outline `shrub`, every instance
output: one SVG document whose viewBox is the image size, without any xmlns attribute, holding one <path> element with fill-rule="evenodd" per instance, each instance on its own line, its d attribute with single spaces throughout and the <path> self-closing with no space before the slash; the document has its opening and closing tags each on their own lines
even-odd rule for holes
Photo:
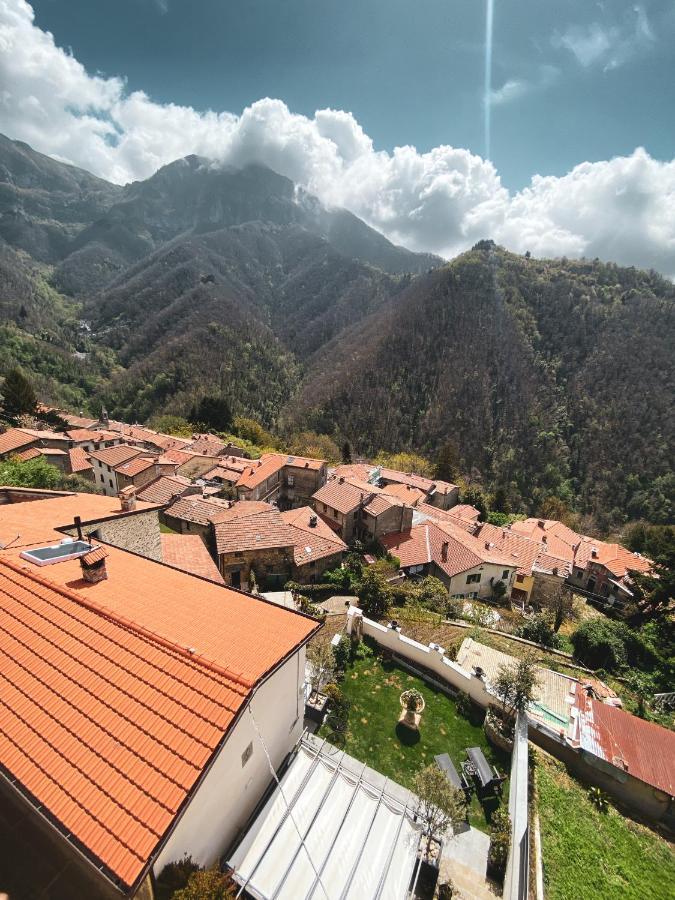
<svg viewBox="0 0 675 900">
<path fill-rule="evenodd" d="M 504 877 L 510 844 L 511 823 L 507 810 L 500 806 L 493 814 L 490 825 L 490 845 L 488 857 L 488 872 L 501 881 Z"/>
<path fill-rule="evenodd" d="M 191 874 L 185 886 L 174 893 L 172 900 L 234 900 L 236 893 L 230 876 L 220 871 L 217 867 L 207 869 L 199 869 Z"/>
<path fill-rule="evenodd" d="M 576 657 L 592 668 L 604 668 L 611 673 L 627 665 L 643 669 L 651 669 L 658 661 L 658 656 L 641 635 L 624 623 L 605 619 L 594 619 L 584 623 L 570 636 Z"/>
<path fill-rule="evenodd" d="M 351 643 L 350 638 L 343 634 L 334 649 L 335 664 L 339 672 L 344 672 L 350 659 L 351 649 Z"/>
<path fill-rule="evenodd" d="M 456 702 L 456 707 L 457 713 L 465 718 L 469 718 L 472 710 L 472 703 L 470 697 L 465 692 L 460 692 L 457 697 Z"/>
<path fill-rule="evenodd" d="M 407 710 L 413 712 L 417 712 L 423 702 L 423 698 L 420 692 L 415 689 L 410 689 L 403 692 L 401 696 L 401 699 L 405 704 Z"/>
<path fill-rule="evenodd" d="M 555 633 L 546 615 L 538 614 L 529 619 L 521 626 L 517 629 L 516 635 L 547 647 L 555 648 L 559 648 L 561 644 L 561 638 Z"/>
<path fill-rule="evenodd" d="M 604 792 L 597 786 L 589 789 L 587 793 L 588 798 L 600 813 L 605 813 L 608 811 L 609 805 L 608 799 Z"/>
<path fill-rule="evenodd" d="M 187 853 L 181 859 L 168 864 L 163 868 L 156 881 L 156 892 L 157 900 L 171 900 L 175 892 L 186 886 L 190 877 L 199 867 Z"/>
</svg>

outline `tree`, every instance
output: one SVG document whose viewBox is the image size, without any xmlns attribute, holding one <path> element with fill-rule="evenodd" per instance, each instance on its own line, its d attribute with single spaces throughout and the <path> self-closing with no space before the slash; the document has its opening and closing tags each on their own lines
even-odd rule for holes
<svg viewBox="0 0 675 900">
<path fill-rule="evenodd" d="M 438 452 L 434 464 L 433 478 L 454 483 L 460 474 L 461 459 L 459 449 L 457 445 L 452 439 L 448 439 L 443 443 Z"/>
<path fill-rule="evenodd" d="M 442 837 L 448 829 L 464 821 L 466 816 L 466 802 L 462 791 L 454 787 L 437 765 L 431 764 L 418 772 L 414 778 L 413 791 L 418 797 L 419 803 L 417 812 L 427 829 L 427 854 L 434 836 Z"/>
<path fill-rule="evenodd" d="M 391 453 L 384 451 L 380 451 L 375 458 L 375 464 L 407 473 L 413 473 L 427 477 L 433 476 L 433 466 L 426 458 L 418 454 L 410 452 L 405 452 Z"/>
<path fill-rule="evenodd" d="M 388 608 L 390 600 L 390 590 L 385 577 L 372 566 L 363 569 L 358 594 L 361 608 L 369 618 L 379 618 L 385 614 Z"/>
<path fill-rule="evenodd" d="M 229 403 L 223 395 L 205 395 L 193 406 L 189 416 L 190 421 L 201 430 L 226 431 L 232 426 L 232 415 Z"/>
<path fill-rule="evenodd" d="M 615 671 L 626 665 L 627 661 L 626 649 L 621 637 L 615 630 L 611 621 L 603 619 L 593 619 L 582 623 L 570 636 L 576 658 L 591 668 L 602 668 L 608 671 Z"/>
<path fill-rule="evenodd" d="M 198 869 L 189 876 L 186 886 L 176 891 L 173 896 L 172 900 L 234 900 L 236 893 L 231 877 L 221 871 L 216 867 L 208 869 Z"/>
<path fill-rule="evenodd" d="M 461 493 L 461 502 L 475 507 L 480 513 L 480 520 L 485 521 L 488 515 L 488 506 L 487 499 L 482 489 L 476 485 L 466 485 Z"/>
<path fill-rule="evenodd" d="M 55 466 L 49 463 L 41 456 L 24 462 L 16 458 L 11 459 L 0 462 L 0 484 L 22 487 L 29 487 L 52 490 L 66 490 L 93 493 L 98 493 L 95 483 L 74 475 L 66 475 Z"/>
<path fill-rule="evenodd" d="M 191 437 L 194 429 L 188 420 L 181 416 L 170 414 L 155 416 L 151 421 L 150 424 L 153 429 L 161 433 L 185 437 Z"/>
<path fill-rule="evenodd" d="M 2 390 L 4 414 L 11 419 L 16 419 L 22 415 L 34 415 L 37 411 L 37 399 L 31 383 L 17 366 L 6 372 Z"/>
<path fill-rule="evenodd" d="M 666 608 L 675 597 L 675 526 L 662 526 L 648 529 L 645 535 L 644 548 L 652 557 L 653 563 L 651 571 L 647 573 L 641 573 L 635 572 L 629 573 L 648 605 L 651 609 Z"/>
<path fill-rule="evenodd" d="M 329 639 L 322 636 L 312 641 L 307 647 L 306 658 L 311 670 L 310 683 L 314 694 L 319 693 L 323 686 L 334 679 L 336 670 L 336 662 L 333 648 Z"/>
<path fill-rule="evenodd" d="M 436 612 L 443 614 L 447 612 L 449 597 L 448 591 L 444 584 L 439 579 L 432 576 L 425 576 L 419 583 L 414 591 L 414 595 L 421 605 Z"/>
<path fill-rule="evenodd" d="M 535 604 L 547 611 L 552 615 L 553 621 L 552 625 L 553 631 L 557 634 L 565 620 L 573 618 L 574 613 L 573 602 L 573 593 L 565 584 L 561 583 L 550 591 L 545 591 L 539 594 L 536 599 Z"/>
<path fill-rule="evenodd" d="M 540 614 L 531 617 L 521 626 L 517 630 L 517 636 L 534 642 L 546 647 L 557 648 L 561 642 L 551 626 L 549 619 L 546 615 Z"/>
<path fill-rule="evenodd" d="M 495 602 L 499 602 L 505 595 L 507 589 L 505 583 L 500 579 L 492 583 L 492 598 Z"/>
<path fill-rule="evenodd" d="M 528 657 L 500 667 L 494 685 L 495 690 L 505 712 L 514 716 L 519 712 L 524 712 L 534 699 L 535 690 L 539 682 L 539 678 L 533 657 Z"/>
<path fill-rule="evenodd" d="M 334 440 L 328 435 L 317 433 L 306 429 L 291 436 L 288 446 L 288 451 L 293 454 L 306 457 L 324 459 L 333 464 L 339 463 L 341 456 L 341 452 Z"/>
<path fill-rule="evenodd" d="M 342 460 L 343 464 L 352 464 L 352 457 L 351 446 L 349 441 L 345 440 L 342 447 Z"/>
</svg>

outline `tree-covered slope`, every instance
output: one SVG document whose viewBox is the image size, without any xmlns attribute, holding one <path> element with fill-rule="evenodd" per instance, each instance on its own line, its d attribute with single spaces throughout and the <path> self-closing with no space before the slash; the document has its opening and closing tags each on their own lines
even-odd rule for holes
<svg viewBox="0 0 675 900">
<path fill-rule="evenodd" d="M 597 262 L 535 261 L 492 249 L 475 250 L 410 285 L 407 290 L 329 344 L 311 364 L 300 395 L 285 412 L 289 422 L 309 422 L 321 430 L 338 429 L 361 453 L 408 448 L 433 453 L 449 438 L 459 446 L 465 472 L 472 471 L 516 509 L 523 503 L 535 510 L 543 498 L 553 495 L 579 505 L 583 511 L 607 518 L 613 510 L 658 518 L 659 496 L 672 487 L 673 401 L 674 375 L 672 349 L 675 326 L 675 289 L 657 275 Z M 323 357 L 331 358 L 330 368 L 324 366 Z"/>
</svg>

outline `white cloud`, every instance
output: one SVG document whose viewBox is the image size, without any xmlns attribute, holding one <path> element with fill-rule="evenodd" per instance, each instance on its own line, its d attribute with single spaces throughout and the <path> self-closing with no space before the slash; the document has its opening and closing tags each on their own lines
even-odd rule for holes
<svg viewBox="0 0 675 900">
<path fill-rule="evenodd" d="M 606 71 L 618 68 L 647 49 L 654 43 L 655 37 L 645 9 L 639 5 L 635 5 L 620 18 L 602 23 L 596 22 L 586 25 L 573 25 L 561 34 L 553 34 L 552 43 L 555 48 L 568 50 L 574 55 L 580 65 L 586 68 L 601 64 Z"/>
<path fill-rule="evenodd" d="M 550 65 L 544 65 L 540 67 L 536 79 L 530 80 L 517 78 L 508 80 L 499 88 L 492 91 L 490 97 L 490 101 L 493 106 L 505 105 L 535 91 L 549 87 L 559 79 L 560 71 L 557 67 Z"/>
<path fill-rule="evenodd" d="M 281 100 L 262 99 L 238 114 L 197 111 L 188 107 L 156 104 L 142 92 L 127 93 L 123 79 L 89 75 L 77 60 L 56 46 L 51 35 L 35 27 L 31 7 L 23 0 L 0 0 L 0 130 L 45 152 L 120 183 L 150 176 L 159 166 L 191 152 L 234 165 L 257 161 L 277 170 L 319 196 L 324 203 L 346 207 L 393 240 L 412 248 L 452 256 L 484 237 L 491 237 L 514 251 L 530 250 L 535 255 L 598 256 L 627 264 L 651 266 L 675 277 L 675 162 L 659 162 L 640 149 L 628 157 L 580 165 L 562 178 L 536 176 L 527 189 L 512 195 L 502 185 L 493 165 L 466 150 L 441 145 L 424 154 L 409 145 L 390 152 L 376 151 L 370 138 L 350 113 L 333 109 L 318 110 L 312 118 L 292 113 Z"/>
</svg>

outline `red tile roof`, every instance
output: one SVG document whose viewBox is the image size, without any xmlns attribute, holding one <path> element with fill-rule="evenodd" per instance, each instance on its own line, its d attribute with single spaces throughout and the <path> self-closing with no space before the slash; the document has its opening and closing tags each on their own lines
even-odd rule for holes
<svg viewBox="0 0 675 900">
<path fill-rule="evenodd" d="M 99 430 L 87 428 L 79 428 L 75 429 L 70 429 L 66 432 L 69 438 L 75 442 L 96 442 L 116 440 L 121 439 L 118 433 L 106 430 Z"/>
<path fill-rule="evenodd" d="M 481 525 L 475 535 L 482 540 L 491 542 L 502 552 L 509 556 L 517 567 L 517 573 L 531 577 L 535 562 L 544 549 L 544 545 L 538 542 L 514 533 L 508 529 L 486 523 Z M 558 561 L 561 565 L 563 561 Z"/>
<path fill-rule="evenodd" d="M 188 444 L 190 450 L 197 455 L 218 457 L 224 452 L 227 445 L 222 441 L 215 437 L 206 435 L 199 438 Z"/>
<path fill-rule="evenodd" d="M 142 500 L 152 503 L 165 504 L 177 495 L 181 495 L 191 483 L 189 479 L 179 475 L 162 476 L 149 484 L 142 487 L 138 492 L 137 497 Z"/>
<path fill-rule="evenodd" d="M 218 555 L 246 551 L 289 547 L 294 547 L 296 537 L 293 531 L 285 522 L 276 507 L 269 510 L 218 522 L 214 524 L 217 549 Z"/>
<path fill-rule="evenodd" d="M 96 546 L 96 547 L 84 555 L 81 560 L 88 565 L 92 565 L 105 559 L 109 555 L 103 546 Z"/>
<path fill-rule="evenodd" d="M 25 462 L 38 457 L 42 455 L 42 449 L 35 447 L 30 447 L 15 454 L 18 459 Z"/>
<path fill-rule="evenodd" d="M 375 492 L 372 488 L 358 487 L 348 480 L 340 476 L 329 479 L 313 496 L 313 500 L 346 515 L 357 509 L 361 504 L 367 502 Z"/>
<path fill-rule="evenodd" d="M 163 457 L 179 465 L 182 465 L 192 459 L 192 458 L 197 455 L 189 451 L 176 448 L 163 451 Z"/>
<path fill-rule="evenodd" d="M 115 471 L 128 477 L 133 477 L 138 474 L 155 465 L 156 459 L 140 456 L 115 466 Z"/>
<path fill-rule="evenodd" d="M 436 493 L 445 495 L 456 489 L 457 486 L 442 480 L 435 480 L 412 473 L 406 473 L 384 467 L 379 467 L 380 471 L 380 478 L 385 481 L 390 481 L 401 484 L 407 484 L 423 491 L 428 494 L 434 487 Z"/>
<path fill-rule="evenodd" d="M 474 532 L 479 524 L 472 520 L 458 517 L 453 514 L 453 508 L 450 510 L 443 510 L 428 503 L 420 502 L 416 508 L 414 521 L 424 521 L 429 520 L 441 522 L 448 522 L 470 533 Z"/>
<path fill-rule="evenodd" d="M 165 515 L 175 518 L 201 525 L 208 525 L 212 522 L 219 521 L 228 508 L 226 501 L 220 502 L 214 499 L 206 499 L 199 495 L 189 495 L 180 498 L 165 510 Z"/>
<path fill-rule="evenodd" d="M 264 454 L 259 460 L 250 462 L 249 466 L 243 471 L 239 480 L 236 486 L 247 490 L 251 490 L 263 483 L 269 477 L 282 469 L 284 464 L 282 460 L 286 457 L 271 453 L 273 454 Z"/>
<path fill-rule="evenodd" d="M 348 547 L 326 522 L 319 517 L 309 506 L 282 512 L 281 517 L 290 528 L 294 536 L 294 561 L 296 566 L 300 567 L 321 558 L 347 551 Z"/>
<path fill-rule="evenodd" d="M 75 428 L 83 428 L 88 429 L 98 425 L 98 420 L 92 418 L 75 415 L 58 410 L 57 411 L 58 415 L 66 422 Z"/>
<path fill-rule="evenodd" d="M 94 451 L 89 454 L 90 458 L 97 460 L 113 468 L 129 460 L 147 452 L 137 447 L 133 447 L 126 444 L 121 444 L 116 446 Z"/>
<path fill-rule="evenodd" d="M 202 577 L 219 584 L 224 584 L 223 579 L 207 548 L 199 535 L 161 534 L 162 557 L 163 562 L 185 572 Z"/>
<path fill-rule="evenodd" d="M 480 515 L 480 511 L 473 506 L 468 504 L 457 504 L 448 511 L 454 518 L 462 519 L 474 522 L 478 522 Z"/>
<path fill-rule="evenodd" d="M 0 455 L 11 453 L 36 442 L 35 436 L 21 429 L 11 428 L 0 435 Z"/>
<path fill-rule="evenodd" d="M 68 451 L 71 471 L 75 473 L 91 470 L 92 466 L 87 453 L 83 448 L 73 448 Z"/>
<path fill-rule="evenodd" d="M 1 725 L 0 763 L 27 796 L 58 823 L 62 833 L 76 840 L 96 862 L 129 888 L 140 876 L 250 692 L 253 682 L 194 659 L 185 649 L 153 636 L 147 631 L 42 578 L 0 561 L 0 647 L 4 661 L 0 678 Z"/>
<path fill-rule="evenodd" d="M 394 497 L 409 506 L 415 506 L 427 496 L 425 492 L 408 484 L 388 484 L 382 490 L 388 496 Z"/>
<path fill-rule="evenodd" d="M 615 706 L 603 703 L 588 695 L 580 683 L 576 689 L 574 707 L 579 715 L 572 717 L 569 736 L 572 743 L 601 758 L 638 779 L 666 793 L 671 797 L 675 797 L 675 733 L 667 729 L 633 715 Z"/>
</svg>

